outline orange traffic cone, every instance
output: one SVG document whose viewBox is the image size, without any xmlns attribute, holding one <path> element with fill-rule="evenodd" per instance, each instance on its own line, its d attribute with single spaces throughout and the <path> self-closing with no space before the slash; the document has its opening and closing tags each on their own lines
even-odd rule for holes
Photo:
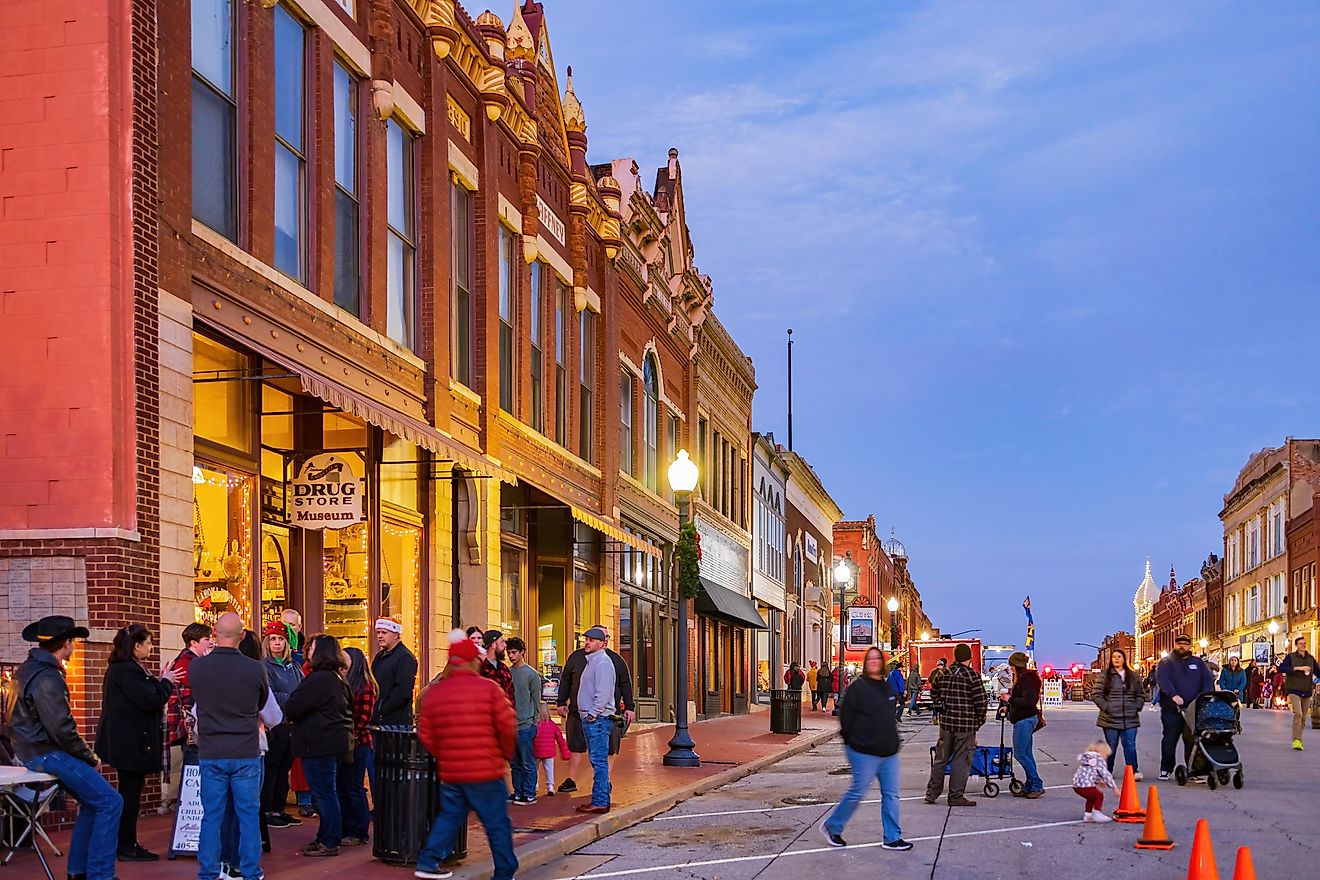
<svg viewBox="0 0 1320 880">
<path fill-rule="evenodd" d="M 1136 842 L 1135 847 L 1139 849 L 1158 850 L 1170 850 L 1174 848 L 1175 844 L 1168 836 L 1163 819 L 1156 787 L 1152 785 L 1149 789 L 1145 822 L 1142 837 Z"/>
<path fill-rule="evenodd" d="M 1133 769 L 1130 765 L 1126 767 L 1119 806 L 1112 814 L 1116 821 L 1126 823 L 1140 823 L 1146 818 L 1146 812 L 1142 808 Z"/>
<path fill-rule="evenodd" d="M 1241 847 L 1238 851 L 1234 875 L 1234 880 L 1256 880 L 1256 875 L 1249 847 Z"/>
<path fill-rule="evenodd" d="M 1200 819 L 1197 824 L 1188 872 L 1188 880 L 1218 880 L 1218 876 L 1208 823 L 1206 819 Z"/>
</svg>

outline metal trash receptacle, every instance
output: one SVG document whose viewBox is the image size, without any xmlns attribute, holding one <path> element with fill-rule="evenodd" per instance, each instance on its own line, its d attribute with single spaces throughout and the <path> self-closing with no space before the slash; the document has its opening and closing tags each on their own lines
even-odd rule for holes
<svg viewBox="0 0 1320 880">
<path fill-rule="evenodd" d="M 425 750 L 412 726 L 381 726 L 372 728 L 376 767 L 376 780 L 374 788 L 373 857 L 389 864 L 402 865 L 415 864 L 439 810 L 440 787 L 435 759 Z M 467 827 L 465 823 L 460 829 L 451 855 L 444 863 L 453 865 L 467 856 Z"/>
<path fill-rule="evenodd" d="M 801 732 L 802 693 L 800 690 L 771 690 L 770 695 L 770 729 L 771 733 L 790 734 L 797 734 Z"/>
</svg>

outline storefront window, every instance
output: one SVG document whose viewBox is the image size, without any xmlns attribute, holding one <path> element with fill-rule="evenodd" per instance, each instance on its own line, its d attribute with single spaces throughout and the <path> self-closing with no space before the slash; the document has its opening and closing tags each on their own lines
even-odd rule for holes
<svg viewBox="0 0 1320 880">
<path fill-rule="evenodd" d="M 286 526 L 264 522 L 262 528 L 260 584 L 261 596 L 261 625 L 277 619 L 288 606 L 290 575 L 290 531 Z"/>
<path fill-rule="evenodd" d="M 523 581 L 524 553 L 518 549 L 505 547 L 501 555 L 501 580 L 502 584 L 499 627 L 507 635 L 522 635 Z"/>
<path fill-rule="evenodd" d="M 193 467 L 194 501 L 194 534 L 195 620 L 213 625 L 220 614 L 232 611 L 239 614 L 249 626 L 252 622 L 252 595 L 250 577 L 252 570 L 252 532 L 255 479 L 252 475 L 199 463 Z"/>
<path fill-rule="evenodd" d="M 580 567 L 574 567 L 574 600 L 575 644 L 580 643 L 584 632 L 591 627 L 601 622 L 599 618 L 597 576 L 593 571 Z"/>
<path fill-rule="evenodd" d="M 620 596 L 619 629 L 619 652 L 627 662 L 634 675 L 635 683 L 635 696 L 640 697 L 656 697 L 655 650 L 654 640 L 656 608 L 654 603 L 624 592 Z"/>
<path fill-rule="evenodd" d="M 341 530 L 326 529 L 323 533 L 324 611 L 325 631 L 339 639 L 344 647 L 357 647 L 370 657 L 375 646 L 369 643 L 369 567 L 370 535 L 367 523 L 360 523 Z M 354 465 L 360 467 L 360 460 Z"/>
<path fill-rule="evenodd" d="M 719 663 L 718 626 L 712 619 L 703 619 L 703 624 L 705 631 L 705 688 L 708 693 L 718 693 L 720 685 L 718 671 Z"/>
<path fill-rule="evenodd" d="M 418 649 L 421 621 L 420 582 L 422 531 L 420 524 L 407 522 L 387 509 L 383 516 L 381 536 L 381 615 L 398 619 L 403 625 L 403 642 L 414 649 Z"/>
<path fill-rule="evenodd" d="M 194 433 L 198 438 L 228 448 L 248 452 L 252 451 L 252 382 L 245 380 L 251 369 L 251 358 L 210 338 L 194 332 L 193 337 L 194 352 L 193 385 Z"/>
</svg>

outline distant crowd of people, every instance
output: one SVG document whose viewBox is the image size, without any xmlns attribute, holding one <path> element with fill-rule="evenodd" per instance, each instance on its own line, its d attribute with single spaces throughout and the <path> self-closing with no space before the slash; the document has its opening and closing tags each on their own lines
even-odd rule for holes
<svg viewBox="0 0 1320 880">
<path fill-rule="evenodd" d="M 419 668 L 398 620 L 384 616 L 374 623 L 377 651 L 371 659 L 328 633 L 305 638 L 300 614 L 290 608 L 256 635 L 236 613 L 221 614 L 213 627 L 198 622 L 183 628 L 183 649 L 155 673 L 147 666 L 155 648 L 149 628 L 133 623 L 115 633 L 93 745 L 83 738 L 71 709 L 65 668 L 89 631 L 67 616 L 48 616 L 24 628 L 23 639 L 36 644 L 15 674 L 7 707 L 15 755 L 26 767 L 55 777 L 80 805 L 68 853 L 69 880 L 116 880 L 116 862 L 154 861 L 160 857 L 140 843 L 136 826 L 146 782 L 152 774 L 168 774 L 167 801 L 177 803 L 185 764 L 198 765 L 202 819 L 197 852 L 199 880 L 262 880 L 261 853 L 271 851 L 270 831 L 318 819 L 315 835 L 298 850 L 303 857 L 325 858 L 370 841 L 376 783 L 374 737 L 377 728 L 413 729 L 437 762 L 441 805 L 415 869 L 418 878 L 443 878 L 459 831 L 475 811 L 490 840 L 496 880 L 510 880 L 516 870 L 509 807 L 536 803 L 540 779 L 546 795 L 576 791 L 583 754 L 592 770 L 591 797 L 577 812 L 599 814 L 611 810 L 610 755 L 617 753 L 625 729 L 635 719 L 630 671 L 622 657 L 607 648 L 609 633 L 602 625 L 590 627 L 562 670 L 555 707 L 542 702 L 543 682 L 522 639 L 475 627 L 451 632 L 447 664 L 414 700 Z M 568 762 L 569 775 L 555 787 L 555 758 Z M 115 787 L 98 771 L 102 765 L 116 770 Z M 290 812 L 291 785 L 298 813 Z"/>
</svg>

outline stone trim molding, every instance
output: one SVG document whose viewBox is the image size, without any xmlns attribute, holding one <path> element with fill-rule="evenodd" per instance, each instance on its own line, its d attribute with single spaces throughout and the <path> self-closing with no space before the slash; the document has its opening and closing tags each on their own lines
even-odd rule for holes
<svg viewBox="0 0 1320 880">
<path fill-rule="evenodd" d="M 142 542 L 140 531 L 117 528 L 97 528 L 42 529 L 12 529 L 0 530 L 0 541 L 65 540 L 98 539 L 116 539 L 134 542 Z"/>
</svg>

